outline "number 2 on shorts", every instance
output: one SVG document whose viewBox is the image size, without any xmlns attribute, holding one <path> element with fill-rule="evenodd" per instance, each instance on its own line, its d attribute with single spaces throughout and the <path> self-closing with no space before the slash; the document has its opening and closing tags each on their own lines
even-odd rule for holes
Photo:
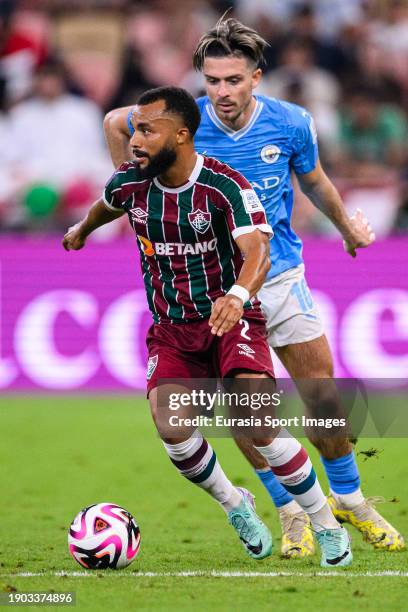
<svg viewBox="0 0 408 612">
<path fill-rule="evenodd" d="M 249 323 L 244 319 L 240 319 L 239 322 L 242 326 L 243 324 L 243 328 L 240 333 L 240 334 L 244 339 L 251 340 L 251 337 L 247 335 L 246 331 L 247 332 L 249 328 Z"/>
</svg>

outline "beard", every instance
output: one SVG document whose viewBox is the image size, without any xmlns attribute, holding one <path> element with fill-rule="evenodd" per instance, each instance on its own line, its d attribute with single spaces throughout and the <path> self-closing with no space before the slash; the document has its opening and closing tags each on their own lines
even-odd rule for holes
<svg viewBox="0 0 408 612">
<path fill-rule="evenodd" d="M 147 166 L 143 169 L 139 167 L 139 174 L 141 179 L 150 179 L 154 178 L 167 171 L 175 162 L 177 157 L 175 149 L 165 146 L 154 156 L 149 156 L 149 162 Z"/>
</svg>

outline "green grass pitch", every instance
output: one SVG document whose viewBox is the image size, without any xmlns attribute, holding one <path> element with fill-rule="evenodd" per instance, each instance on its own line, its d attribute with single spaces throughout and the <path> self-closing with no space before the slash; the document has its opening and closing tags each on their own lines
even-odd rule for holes
<svg viewBox="0 0 408 612">
<path fill-rule="evenodd" d="M 0 592 L 15 588 L 21 591 L 75 591 L 80 610 L 260 610 L 287 610 L 290 606 L 297 610 L 393 610 L 405 607 L 408 590 L 408 578 L 403 576 L 368 575 L 372 573 L 408 572 L 408 552 L 390 554 L 372 550 L 351 526 L 355 564 L 331 577 L 318 575 L 320 571 L 318 555 L 305 561 L 285 561 L 279 558 L 280 532 L 276 514 L 266 493 L 230 439 L 215 439 L 213 443 L 224 470 L 235 483 L 246 486 L 256 495 L 258 511 L 271 528 L 274 538 L 274 556 L 259 563 L 247 557 L 220 508 L 202 491 L 180 477 L 168 459 L 154 430 L 145 399 L 128 396 L 5 396 L 0 401 L 1 444 L 0 449 L 1 514 L 0 519 Z M 103 572 L 83 572 L 70 556 L 67 547 L 67 527 L 81 507 L 101 501 L 114 501 L 133 513 L 141 528 L 142 538 L 141 553 L 127 570 Z M 356 451 L 377 447 L 384 452 L 360 462 L 363 488 L 367 495 L 382 495 L 389 501 L 378 509 L 408 537 L 407 439 L 372 440 L 360 439 Z M 220 572 L 288 572 L 287 576 L 220 576 Z M 314 449 L 312 457 L 322 482 L 327 485 Z M 163 576 L 179 572 L 201 572 L 193 576 Z M 134 572 L 153 572 L 152 576 L 137 576 Z M 23 572 L 42 576 L 22 576 Z"/>
</svg>

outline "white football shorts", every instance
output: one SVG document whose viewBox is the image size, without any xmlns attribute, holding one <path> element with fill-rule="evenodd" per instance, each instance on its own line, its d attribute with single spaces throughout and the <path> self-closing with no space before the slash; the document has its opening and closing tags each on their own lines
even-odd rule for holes
<svg viewBox="0 0 408 612">
<path fill-rule="evenodd" d="M 304 265 L 302 264 L 284 272 L 277 276 L 265 282 L 258 294 L 266 321 L 268 336 L 268 343 L 272 348 L 310 341 L 320 337 L 324 334 L 322 322 L 317 308 L 314 302 L 304 276 Z"/>
</svg>

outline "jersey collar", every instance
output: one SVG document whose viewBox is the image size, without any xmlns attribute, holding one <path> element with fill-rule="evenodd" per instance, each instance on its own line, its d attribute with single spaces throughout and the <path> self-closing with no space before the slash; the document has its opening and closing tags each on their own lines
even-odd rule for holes
<svg viewBox="0 0 408 612">
<path fill-rule="evenodd" d="M 192 187 L 197 180 L 202 169 L 204 162 L 204 157 L 200 154 L 196 153 L 197 160 L 195 166 L 187 182 L 179 187 L 175 188 L 171 188 L 167 186 L 161 184 L 157 177 L 154 178 L 153 181 L 156 187 L 157 187 L 163 191 L 170 193 L 180 193 L 185 191 Z"/>
<path fill-rule="evenodd" d="M 250 119 L 246 125 L 241 129 L 236 131 L 231 128 L 223 123 L 217 116 L 212 103 L 206 104 L 206 110 L 209 117 L 212 122 L 222 131 L 229 136 L 232 140 L 236 141 L 243 137 L 252 127 L 258 118 L 263 108 L 263 102 L 261 102 L 256 99 L 256 104 Z"/>
</svg>

